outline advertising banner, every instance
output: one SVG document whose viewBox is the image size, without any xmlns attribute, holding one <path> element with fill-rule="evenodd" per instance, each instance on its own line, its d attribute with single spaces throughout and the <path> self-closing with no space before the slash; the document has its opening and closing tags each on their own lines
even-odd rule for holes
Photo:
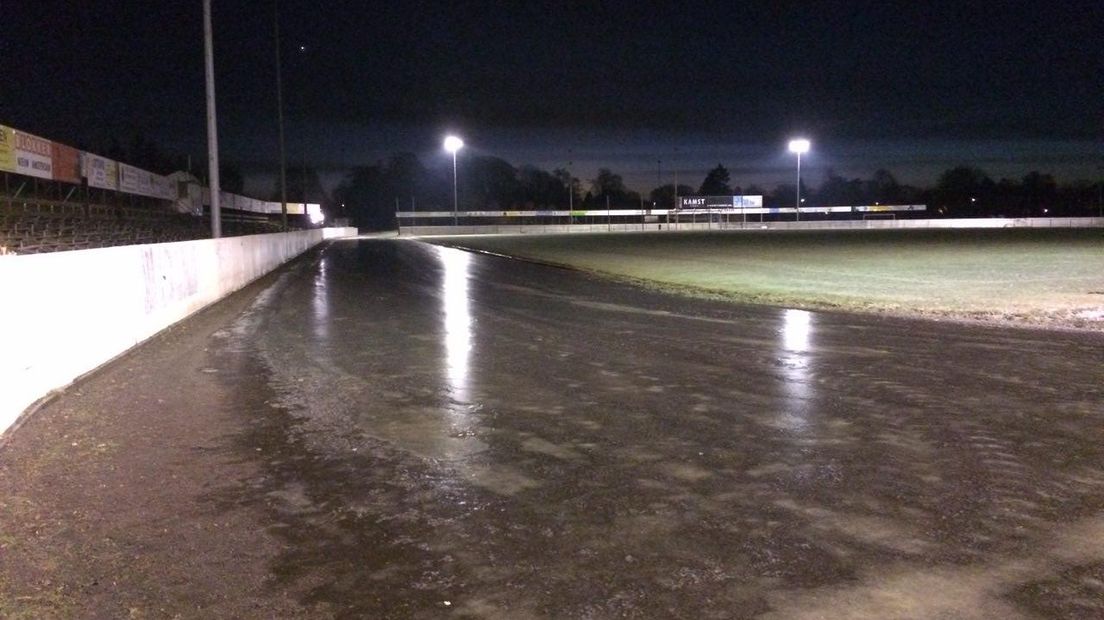
<svg viewBox="0 0 1104 620">
<path fill-rule="evenodd" d="M 14 140 L 16 163 L 15 173 L 47 179 L 52 179 L 52 149 L 51 142 L 42 138 L 16 130 L 14 134 Z"/>
<path fill-rule="evenodd" d="M 152 175 L 153 193 L 155 197 L 167 200 L 177 200 L 177 193 L 175 184 L 169 177 L 165 177 L 158 175 Z"/>
<path fill-rule="evenodd" d="M 681 209 L 728 209 L 735 208 L 739 209 L 762 208 L 764 198 L 760 195 L 737 195 L 735 196 L 688 196 L 679 198 L 679 205 Z"/>
<path fill-rule="evenodd" d="M 15 172 L 16 168 L 16 163 L 14 139 L 14 129 L 0 125 L 0 171 Z"/>
<path fill-rule="evenodd" d="M 762 208 L 763 204 L 763 195 L 741 195 L 733 197 L 733 207 L 738 208 Z"/>
<path fill-rule="evenodd" d="M 118 163 L 119 175 L 119 190 L 126 193 L 148 196 L 153 196 L 152 180 L 152 176 L 149 172 L 127 164 Z"/>
<path fill-rule="evenodd" d="M 853 207 L 854 212 L 868 212 L 877 213 L 901 211 L 926 211 L 926 205 L 863 205 Z"/>
<path fill-rule="evenodd" d="M 75 184 L 81 184 L 81 164 L 80 151 L 72 147 L 54 142 L 52 145 L 52 160 L 53 158 L 52 177 L 55 180 Z"/>
<path fill-rule="evenodd" d="M 118 178 L 117 163 L 113 160 L 86 152 L 83 156 L 82 160 L 83 173 L 90 187 L 114 190 L 118 189 Z"/>
</svg>

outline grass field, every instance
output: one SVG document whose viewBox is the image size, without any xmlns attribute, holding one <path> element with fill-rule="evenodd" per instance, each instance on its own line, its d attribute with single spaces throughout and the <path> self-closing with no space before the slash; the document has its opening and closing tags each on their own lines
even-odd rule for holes
<svg viewBox="0 0 1104 620">
<path fill-rule="evenodd" d="M 742 302 L 965 319 L 1104 329 L 1104 231 L 1089 229 L 992 229 L 984 230 L 753 231 L 677 233 L 478 236 L 440 238 L 439 242 L 563 265 L 692 295 L 719 296 Z"/>
</svg>

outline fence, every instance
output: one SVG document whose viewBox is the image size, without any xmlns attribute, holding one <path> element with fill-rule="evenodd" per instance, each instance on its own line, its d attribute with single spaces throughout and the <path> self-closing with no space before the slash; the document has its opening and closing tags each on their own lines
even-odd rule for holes
<svg viewBox="0 0 1104 620">
<path fill-rule="evenodd" d="M 1081 217 L 1077 218 L 986 218 L 859 220 L 846 220 L 743 222 L 655 223 L 565 224 L 505 224 L 454 226 L 405 226 L 400 228 L 400 234 L 406 236 L 460 235 L 477 234 L 553 234 L 615 232 L 661 232 L 727 230 L 836 230 L 968 228 L 1104 228 L 1104 217 Z"/>
<path fill-rule="evenodd" d="M 865 217 L 874 214 L 891 214 L 901 213 L 913 216 L 926 211 L 926 205 L 880 205 L 795 207 L 761 207 L 761 200 L 735 202 L 743 196 L 725 197 L 727 204 L 739 204 L 739 206 L 719 207 L 708 205 L 709 197 L 683 199 L 683 204 L 697 204 L 694 200 L 701 200 L 702 208 L 660 209 L 594 209 L 584 210 L 470 211 L 457 212 L 445 211 L 400 211 L 395 213 L 401 235 L 410 228 L 439 228 L 438 220 L 452 220 L 450 229 L 457 233 L 474 228 L 483 229 L 489 226 L 540 230 L 550 232 L 593 231 L 603 227 L 607 230 L 684 230 L 727 227 L 738 221 L 742 226 L 752 222 L 774 222 L 791 217 L 798 221 L 803 213 L 806 218 L 831 219 Z"/>
</svg>

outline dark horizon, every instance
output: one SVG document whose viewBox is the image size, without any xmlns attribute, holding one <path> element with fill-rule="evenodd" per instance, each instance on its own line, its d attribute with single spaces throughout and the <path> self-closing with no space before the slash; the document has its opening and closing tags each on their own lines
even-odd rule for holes
<svg viewBox="0 0 1104 620">
<path fill-rule="evenodd" d="M 799 134 L 812 139 L 814 149 L 803 158 L 804 178 L 818 184 L 829 167 L 844 176 L 864 177 L 885 168 L 906 183 L 928 186 L 941 171 L 961 164 L 979 167 L 995 178 L 1018 178 L 1035 169 L 1062 181 L 1099 180 L 1104 154 L 1101 150 L 1104 52 L 1092 42 L 1104 12 L 1100 3 L 1072 2 L 1043 9 L 1029 2 L 1007 2 L 995 7 L 964 7 L 954 3 L 726 3 L 655 7 L 613 2 L 585 11 L 551 3 L 373 6 L 341 1 L 324 6 L 289 0 L 280 3 L 289 166 L 303 161 L 335 178 L 343 168 L 372 163 L 396 152 L 413 152 L 429 164 L 441 157 L 440 140 L 454 131 L 477 153 L 549 169 L 568 167 L 585 182 L 601 167 L 611 168 L 638 192 L 678 180 L 693 185 L 720 162 L 740 185 L 792 183 L 793 158 L 785 149 L 786 140 Z M 167 151 L 199 157 L 205 152 L 201 2 L 140 7 L 112 1 L 80 6 L 50 1 L 9 9 L 6 28 L 21 35 L 0 41 L 5 58 L 27 59 L 7 67 L 9 83 L 21 85 L 0 99 L 0 122 L 65 143 L 94 147 L 142 133 Z M 277 168 L 271 3 L 214 1 L 215 45 L 221 157 L 260 174 Z"/>
</svg>

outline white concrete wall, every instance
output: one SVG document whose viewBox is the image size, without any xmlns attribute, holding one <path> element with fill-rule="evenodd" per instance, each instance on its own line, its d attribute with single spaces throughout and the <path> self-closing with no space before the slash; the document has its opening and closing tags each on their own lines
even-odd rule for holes
<svg viewBox="0 0 1104 620">
<path fill-rule="evenodd" d="M 0 257 L 0 434 L 11 426 L 25 409 L 41 398 L 112 359 L 161 330 L 237 290 L 325 239 L 356 234 L 356 229 L 337 228 L 203 240 Z"/>
<path fill-rule="evenodd" d="M 865 220 L 762 222 L 757 221 L 720 223 L 698 222 L 631 224 L 556 224 L 441 226 L 430 226 L 402 227 L 401 236 L 420 236 L 478 234 L 542 234 L 567 233 L 714 230 L 796 230 L 909 229 L 932 228 L 997 228 L 1018 227 L 1041 228 L 1104 228 L 1104 218 L 1092 217 L 1075 218 L 992 218 Z"/>
<path fill-rule="evenodd" d="M 323 229 L 323 239 L 328 239 L 344 237 L 352 237 L 358 235 L 358 229 L 354 227 L 328 227 Z"/>
</svg>

